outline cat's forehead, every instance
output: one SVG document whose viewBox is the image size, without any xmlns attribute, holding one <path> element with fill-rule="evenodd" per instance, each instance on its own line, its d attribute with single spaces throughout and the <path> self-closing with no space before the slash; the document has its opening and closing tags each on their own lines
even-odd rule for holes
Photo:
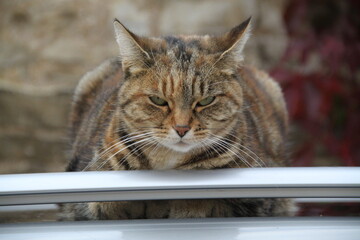
<svg viewBox="0 0 360 240">
<path fill-rule="evenodd" d="M 155 40 L 157 41 L 152 41 L 152 46 L 150 46 L 150 52 L 155 61 L 155 63 L 164 67 L 172 68 L 175 66 L 181 69 L 181 68 L 192 67 L 197 68 L 206 67 L 212 65 L 219 56 L 219 52 L 217 48 L 213 42 L 211 37 L 207 36 L 169 36 L 161 38 Z"/>
<path fill-rule="evenodd" d="M 179 36 L 168 36 L 163 38 L 163 41 L 167 42 L 166 43 L 166 47 L 169 49 L 173 49 L 198 51 L 205 53 L 211 53 L 215 51 L 214 46 L 213 39 L 209 36 L 208 35 L 202 36 L 193 36 L 181 35 Z"/>
<path fill-rule="evenodd" d="M 216 48 L 214 38 L 208 35 L 198 36 L 200 35 L 170 35 L 172 36 L 167 36 L 159 38 L 149 38 L 148 46 L 153 49 L 157 49 L 161 52 L 165 52 L 169 50 L 175 50 L 182 51 L 186 50 L 193 51 L 201 51 L 204 53 L 212 53 L 218 51 Z"/>
</svg>

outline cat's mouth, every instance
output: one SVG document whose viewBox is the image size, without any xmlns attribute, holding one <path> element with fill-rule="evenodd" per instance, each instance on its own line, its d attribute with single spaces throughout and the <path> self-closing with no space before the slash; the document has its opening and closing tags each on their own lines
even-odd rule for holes
<svg viewBox="0 0 360 240">
<path fill-rule="evenodd" d="M 182 153 L 186 153 L 195 148 L 198 146 L 196 139 L 193 135 L 192 131 L 189 131 L 185 136 L 181 137 L 180 137 L 178 133 L 177 134 L 173 128 L 169 133 L 167 137 L 163 139 L 161 139 L 160 143 L 164 146 L 174 151 Z"/>
<path fill-rule="evenodd" d="M 188 146 L 190 145 L 186 143 L 181 140 L 179 142 L 174 145 L 176 145 L 182 147 Z"/>
</svg>

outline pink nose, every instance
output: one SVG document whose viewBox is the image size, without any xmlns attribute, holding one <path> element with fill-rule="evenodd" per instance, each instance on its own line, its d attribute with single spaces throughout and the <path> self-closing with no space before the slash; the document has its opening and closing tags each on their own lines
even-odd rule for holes
<svg viewBox="0 0 360 240">
<path fill-rule="evenodd" d="M 190 126 L 186 125 L 175 125 L 177 126 L 173 127 L 176 131 L 179 136 L 182 137 L 190 130 Z"/>
</svg>

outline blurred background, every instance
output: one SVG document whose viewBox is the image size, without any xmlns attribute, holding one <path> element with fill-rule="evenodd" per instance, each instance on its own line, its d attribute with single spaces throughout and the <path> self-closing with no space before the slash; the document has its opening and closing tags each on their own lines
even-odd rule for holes
<svg viewBox="0 0 360 240">
<path fill-rule="evenodd" d="M 220 34 L 232 28 L 250 16 L 253 20 L 253 33 L 246 47 L 246 62 L 268 71 L 283 87 L 292 123 L 289 141 L 292 153 L 291 162 L 293 166 L 360 166 L 360 149 L 357 145 L 360 139 L 359 119 L 360 74 L 359 63 L 360 49 L 359 34 L 360 24 L 359 1 L 313 0 L 228 0 L 224 1 L 210 0 L 186 0 L 182 1 L 168 0 L 107 0 L 70 0 L 53 1 L 31 0 L 0 0 L 0 173 L 17 173 L 63 171 L 66 164 L 67 134 L 67 120 L 73 91 L 81 76 L 95 67 L 106 59 L 117 55 L 118 51 L 114 38 L 112 23 L 115 17 L 121 20 L 128 28 L 141 35 L 198 34 Z"/>
<path fill-rule="evenodd" d="M 170 0 L 54 0 L 50 1 L 36 0 L 0 0 L 0 173 L 56 172 L 65 170 L 66 162 L 68 114 L 74 89 L 82 75 L 94 68 L 106 59 L 117 55 L 118 51 L 114 36 L 112 22 L 115 17 L 121 20 L 128 28 L 141 35 L 200 34 L 222 34 L 252 15 L 253 33 L 245 49 L 245 62 L 267 71 L 282 85 L 291 119 L 291 130 L 289 139 L 292 166 L 360 166 L 360 149 L 358 145 L 360 138 L 360 113 L 359 109 L 360 83 L 360 11 L 360 1 L 354 0 L 339 1 L 335 0 L 187 0 L 180 1 Z M 299 215 L 341 215 L 346 210 L 349 215 L 359 215 L 359 204 L 316 205 L 303 203 Z M 36 213 L 37 219 L 44 219 L 42 215 Z"/>
</svg>

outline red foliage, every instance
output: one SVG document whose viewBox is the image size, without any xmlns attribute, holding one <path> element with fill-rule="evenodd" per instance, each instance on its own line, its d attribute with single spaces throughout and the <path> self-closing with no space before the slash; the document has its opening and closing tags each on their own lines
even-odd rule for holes
<svg viewBox="0 0 360 240">
<path fill-rule="evenodd" d="M 300 210 L 297 214 L 297 216 L 342 216 L 346 215 L 347 216 L 360 216 L 360 204 L 355 202 L 345 202 L 341 203 L 302 203 L 298 204 Z"/>
<path fill-rule="evenodd" d="M 289 2 L 284 15 L 284 22 L 286 26 L 289 39 L 287 48 L 280 62 L 271 72 L 272 76 L 279 81 L 283 88 L 288 107 L 291 120 L 306 134 L 306 140 L 294 152 L 294 165 L 307 166 L 312 165 L 314 160 L 317 156 L 319 146 L 326 149 L 327 155 L 338 158 L 341 165 L 351 166 L 360 165 L 360 149 L 357 145 L 360 141 L 360 106 L 359 102 L 360 90 L 360 70 L 358 66 L 360 62 L 360 16 L 359 11 L 360 1 L 312 0 L 298 0 Z"/>
</svg>

